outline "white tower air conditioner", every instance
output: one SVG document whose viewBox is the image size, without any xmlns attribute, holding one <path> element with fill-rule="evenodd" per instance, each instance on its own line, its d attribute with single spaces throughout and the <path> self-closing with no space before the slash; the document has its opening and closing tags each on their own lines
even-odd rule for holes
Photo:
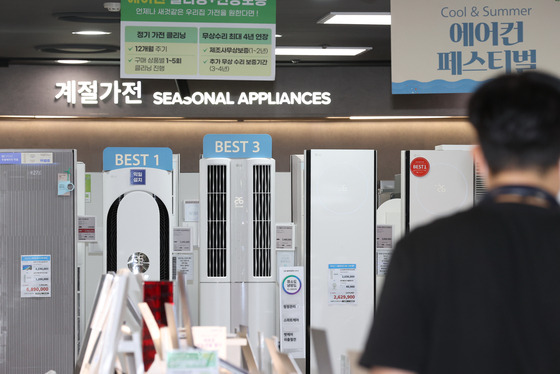
<svg viewBox="0 0 560 374">
<path fill-rule="evenodd" d="M 170 148 L 107 148 L 104 152 L 103 200 L 105 248 L 105 265 L 107 271 L 115 271 L 121 268 L 128 268 L 134 273 L 142 273 L 150 280 L 168 280 L 170 275 L 170 251 L 172 247 L 173 181 L 173 167 L 172 154 Z"/>
<path fill-rule="evenodd" d="M 367 338 L 367 328 L 371 323 L 374 310 L 375 278 L 375 259 L 376 195 L 377 163 L 375 150 L 307 150 L 305 154 L 306 228 L 305 232 L 307 253 L 306 270 L 307 326 L 326 330 L 329 337 L 330 352 L 337 362 L 333 365 L 335 374 L 341 372 L 341 357 L 347 355 L 348 350 L 361 350 Z M 306 341 L 306 373 L 319 374 L 311 344 L 316 344 L 308 337 Z"/>
<path fill-rule="evenodd" d="M 242 325 L 248 326 L 250 339 L 254 347 L 258 346 L 256 337 L 259 332 L 269 337 L 276 334 L 276 257 L 274 248 L 275 238 L 275 160 L 268 158 L 240 159 L 214 158 L 202 158 L 200 164 L 200 324 L 226 326 L 230 332 Z"/>
<path fill-rule="evenodd" d="M 470 150 L 470 146 L 439 146 L 434 150 L 413 150 L 401 152 L 401 173 L 403 180 L 401 187 L 403 227 L 406 233 L 419 226 L 430 222 L 438 218 L 472 207 L 486 191 L 481 178 L 476 172 L 474 162 Z"/>
</svg>

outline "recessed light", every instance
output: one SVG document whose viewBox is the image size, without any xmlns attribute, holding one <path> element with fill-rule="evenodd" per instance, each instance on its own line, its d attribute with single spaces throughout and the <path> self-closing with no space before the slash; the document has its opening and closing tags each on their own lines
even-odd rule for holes
<svg viewBox="0 0 560 374">
<path fill-rule="evenodd" d="M 86 30 L 82 31 L 75 31 L 71 33 L 77 35 L 94 36 L 105 35 L 109 35 L 112 33 L 110 32 L 101 31 L 89 30 Z"/>
<path fill-rule="evenodd" d="M 72 60 L 68 59 L 70 60 L 58 60 L 55 62 L 62 64 L 84 64 L 90 62 L 89 60 Z"/>
<path fill-rule="evenodd" d="M 375 13 L 371 12 L 331 12 L 317 22 L 321 24 L 333 24 L 356 25 L 391 25 L 391 17 L 390 13 L 384 12 L 379 12 Z"/>
<path fill-rule="evenodd" d="M 276 47 L 275 54 L 277 55 L 286 56 L 355 56 L 359 54 L 373 49 L 370 47 Z"/>
<path fill-rule="evenodd" d="M 418 120 L 437 119 L 445 119 L 462 118 L 455 116 L 350 116 L 349 119 L 352 120 L 405 120 L 414 119 Z"/>
</svg>

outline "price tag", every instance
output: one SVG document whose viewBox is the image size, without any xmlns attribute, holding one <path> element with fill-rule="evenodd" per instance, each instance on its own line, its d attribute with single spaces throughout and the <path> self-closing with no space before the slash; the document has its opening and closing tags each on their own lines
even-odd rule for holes
<svg viewBox="0 0 560 374">
<path fill-rule="evenodd" d="M 51 297 L 51 255 L 25 255 L 21 257 L 20 271 L 21 269 L 21 298 L 46 297 Z"/>
</svg>

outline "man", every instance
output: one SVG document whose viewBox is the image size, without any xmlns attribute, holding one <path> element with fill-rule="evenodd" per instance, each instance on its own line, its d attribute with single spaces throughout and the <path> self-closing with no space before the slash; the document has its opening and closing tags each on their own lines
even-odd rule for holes
<svg viewBox="0 0 560 374">
<path fill-rule="evenodd" d="M 360 363 L 376 374 L 409 374 L 560 373 L 560 208 L 555 198 L 560 189 L 560 79 L 541 73 L 532 72 L 502 76 L 483 85 L 473 94 L 469 106 L 470 120 L 476 129 L 480 146 L 473 150 L 475 158 L 486 170 L 489 192 L 484 200 L 474 208 L 437 221 L 413 231 L 400 242 L 394 252 L 369 339 Z"/>
</svg>

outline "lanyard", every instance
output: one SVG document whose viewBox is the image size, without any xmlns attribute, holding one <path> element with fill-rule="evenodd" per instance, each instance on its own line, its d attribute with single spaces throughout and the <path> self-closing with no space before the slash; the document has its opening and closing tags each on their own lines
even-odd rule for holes
<svg viewBox="0 0 560 374">
<path fill-rule="evenodd" d="M 560 205 L 554 196 L 543 190 L 535 187 L 527 186 L 502 186 L 488 192 L 483 201 L 484 203 L 491 202 L 506 203 L 504 202 L 519 203 L 553 209 L 560 209 Z"/>
</svg>

